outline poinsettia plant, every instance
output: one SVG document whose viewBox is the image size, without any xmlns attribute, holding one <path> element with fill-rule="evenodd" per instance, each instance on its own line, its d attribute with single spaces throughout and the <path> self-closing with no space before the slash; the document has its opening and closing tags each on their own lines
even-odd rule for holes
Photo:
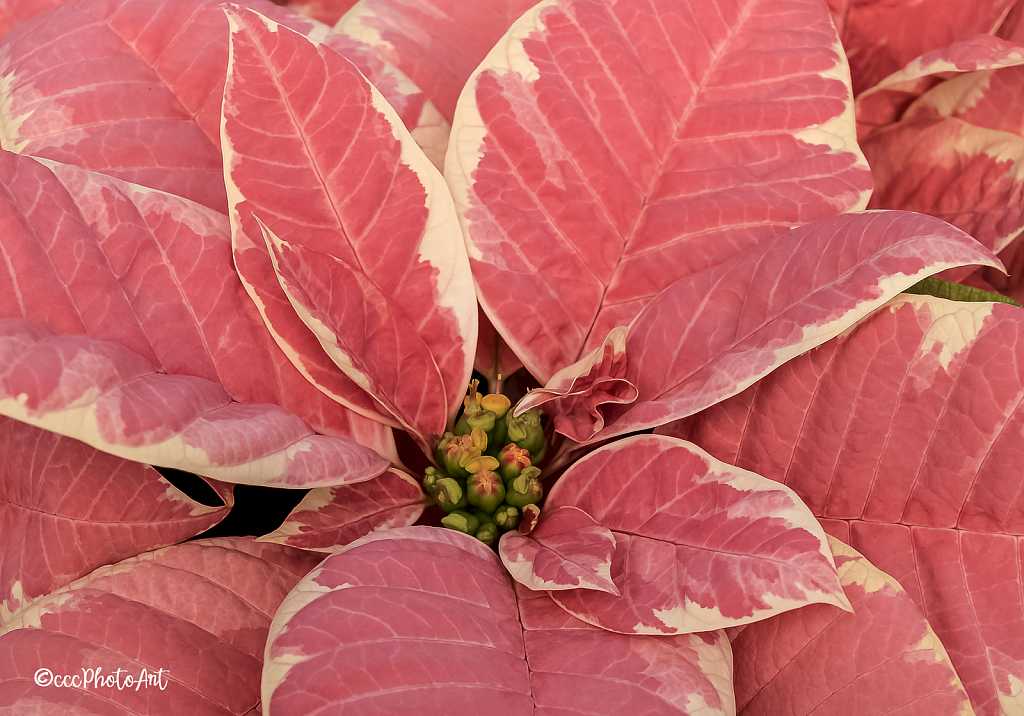
<svg viewBox="0 0 1024 716">
<path fill-rule="evenodd" d="M 990 301 L 965 303 L 900 293 L 935 273 L 972 265 L 1001 269 L 993 248 L 940 219 L 903 211 L 866 212 L 873 178 L 859 146 L 849 68 L 826 5 L 816 0 L 556 0 L 467 4 L 386 0 L 300 5 L 334 26 L 262 0 L 70 0 L 17 25 L 0 39 L 3 313 L 0 325 L 4 556 L 0 571 L 0 707 L 14 713 L 472 713 L 891 713 L 1014 713 L 1024 682 L 1022 639 L 1018 538 L 1023 365 L 1020 308 Z M 497 507 L 458 498 L 507 441 L 518 441 L 546 483 L 499 531 L 479 532 Z M 234 483 L 309 490 L 282 526 L 260 539 L 188 540 L 230 510 Z M 467 392 L 474 367 L 496 387 L 517 368 L 541 386 L 516 402 Z M 148 465 L 203 475 L 224 503 L 208 508 L 183 495 Z M 526 415 L 544 432 L 519 440 L 510 424 Z"/>
</svg>

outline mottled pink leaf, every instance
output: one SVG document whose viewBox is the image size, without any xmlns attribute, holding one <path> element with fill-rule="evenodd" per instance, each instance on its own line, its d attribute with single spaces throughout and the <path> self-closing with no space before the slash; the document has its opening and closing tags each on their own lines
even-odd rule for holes
<svg viewBox="0 0 1024 716">
<path fill-rule="evenodd" d="M 681 277 L 721 263 L 794 226 L 865 205 L 871 176 L 856 144 L 845 61 L 823 3 L 810 0 L 742 0 L 711 2 L 629 0 L 612 5 L 592 0 L 548 0 L 521 17 L 468 83 L 455 118 L 445 172 L 460 212 L 483 308 L 529 370 L 543 382 L 599 345 L 611 329 L 628 323 L 664 288 Z"/>
<path fill-rule="evenodd" d="M 1018 65 L 1024 62 L 1020 47 L 986 34 L 982 34 L 926 53 L 912 60 L 905 66 L 859 94 L 856 100 L 858 138 L 861 139 L 874 129 L 899 120 L 908 106 L 929 89 L 942 84 L 952 76 L 963 73 L 991 70 Z"/>
<path fill-rule="evenodd" d="M 354 484 L 312 489 L 291 512 L 284 523 L 274 532 L 264 536 L 260 540 L 308 550 L 325 550 L 338 545 L 345 545 L 370 532 L 412 525 L 420 517 L 424 508 L 424 493 L 419 483 L 413 478 L 397 469 L 390 469 L 375 478 Z"/>
<path fill-rule="evenodd" d="M 955 117 L 935 117 L 921 114 L 874 132 L 861 143 L 871 166 L 876 185 L 869 209 L 896 209 L 926 213 L 948 222 L 970 234 L 995 253 L 1003 249 L 1024 227 L 1024 138 L 1006 132 L 975 126 Z M 961 269 L 952 279 L 968 274 L 971 269 Z"/>
<path fill-rule="evenodd" d="M 555 431 L 579 443 L 586 443 L 606 426 L 606 414 L 611 406 L 629 404 L 635 401 L 638 395 L 637 389 L 626 377 L 628 361 L 625 353 L 626 329 L 621 327 L 612 330 L 602 345 L 576 363 L 561 370 L 552 377 L 544 388 L 534 390 L 517 403 L 513 414 L 518 415 L 533 407 L 542 407 L 547 415 L 552 419 Z"/>
<path fill-rule="evenodd" d="M 955 42 L 969 39 L 980 33 L 994 33 L 1015 0 L 980 0 L 965 3 L 958 0 L 934 0 L 924 3 L 913 0 L 862 0 L 851 4 L 846 14 L 841 38 L 850 62 L 854 93 L 859 94 L 905 66 L 913 59 L 930 51 L 945 48 Z"/>
<path fill-rule="evenodd" d="M 5 543 L 13 548 L 4 549 L 0 563 L 0 625 L 24 602 L 49 593 L 98 567 L 195 536 L 219 522 L 231 508 L 230 493 L 224 507 L 206 507 L 188 498 L 150 467 L 101 453 L 82 443 L 6 418 L 0 418 L 0 527 Z"/>
<path fill-rule="evenodd" d="M 828 539 L 845 592 L 855 611 L 843 612 L 816 604 L 738 629 L 732 636 L 737 706 L 742 716 L 801 716 L 812 714 L 816 716 L 881 716 L 896 713 L 912 716 L 934 716 L 938 714 L 972 714 L 969 700 L 943 646 L 916 605 L 897 582 L 840 541 Z"/>
<path fill-rule="evenodd" d="M 610 577 L 612 557 L 615 550 L 615 538 L 612 532 L 580 509 L 569 505 L 545 510 L 538 527 L 525 536 L 513 530 L 502 536 L 499 546 L 499 554 L 504 565 L 515 580 L 533 590 L 594 589 L 618 596 L 620 592 Z"/>
<path fill-rule="evenodd" d="M 9 712 L 45 716 L 129 714 L 249 714 L 260 707 L 259 687 L 265 641 L 273 615 L 289 590 L 317 561 L 309 555 L 277 545 L 260 545 L 243 538 L 189 542 L 97 569 L 93 573 L 22 608 L 0 636 L 0 707 Z M 140 685 L 139 689 L 92 684 L 87 688 L 66 688 L 33 682 L 44 668 L 56 675 L 83 676 L 83 670 L 102 670 L 100 674 L 136 678 L 142 673 L 159 674 L 163 685 Z"/>
<path fill-rule="evenodd" d="M 309 488 L 367 480 L 385 471 L 389 462 L 371 449 L 345 438 L 317 435 L 298 418 L 274 405 L 233 403 L 219 384 L 197 377 L 156 373 L 149 362 L 118 343 L 98 341 L 82 334 L 59 336 L 42 326 L 16 318 L 0 320 L 0 414 L 83 441 L 98 449 L 126 459 L 177 468 L 227 482 Z"/>
<path fill-rule="evenodd" d="M 230 76 L 225 89 L 225 155 L 236 266 L 271 330 L 301 370 L 333 395 L 339 377 L 347 376 L 381 403 L 381 413 L 392 415 L 422 440 L 441 431 L 461 400 L 469 377 L 476 337 L 476 308 L 469 269 L 451 200 L 441 179 L 387 105 L 350 62 L 325 45 L 318 45 L 256 14 L 242 9 L 228 11 L 232 27 Z"/>
<path fill-rule="evenodd" d="M 2 148 L 65 162 L 180 195 L 224 212 L 226 205 L 219 147 L 219 111 L 227 49 L 227 27 L 216 0 L 77 0 L 20 25 L 0 39 L 3 113 L 6 122 Z M 245 0 L 249 4 L 275 16 L 298 16 L 265 0 Z"/>
<path fill-rule="evenodd" d="M 94 339 L 119 342 L 163 372 L 195 376 L 218 382 L 235 401 L 279 404 L 321 432 L 352 437 L 388 456 L 393 450 L 390 431 L 378 423 L 345 410 L 311 386 L 276 345 L 234 271 L 227 217 L 192 202 L 73 167 L 3 152 L 0 156 L 0 221 L 5 259 L 0 286 L 0 317 L 23 317 L 62 334 L 87 333 Z M 351 403 L 365 414 L 375 414 L 373 401 L 363 394 L 363 401 Z"/>
<path fill-rule="evenodd" d="M 722 633 L 671 637 L 649 637 L 612 634 L 579 622 L 555 607 L 545 595 L 521 590 L 516 594 L 493 553 L 474 539 L 455 531 L 413 527 L 369 534 L 328 559 L 301 581 L 285 600 L 271 628 L 262 692 L 270 713 L 306 713 L 310 703 L 324 709 L 357 713 L 415 713 L 424 716 L 497 712 L 505 716 L 576 712 L 610 716 L 625 713 L 689 714 L 694 704 L 701 704 L 710 716 L 733 714 L 729 646 Z"/>
<path fill-rule="evenodd" d="M 436 168 L 442 170 L 449 137 L 450 125 L 420 88 L 413 83 L 407 76 L 378 54 L 375 47 L 365 40 L 338 33 L 330 33 L 325 42 L 353 63 L 383 96 L 396 112 L 416 143 Z M 302 7 L 291 5 L 295 9 L 302 11 Z"/>
<path fill-rule="evenodd" d="M 671 429 L 723 459 L 791 486 L 817 516 L 844 521 L 845 539 L 875 565 L 897 579 L 920 606 L 944 644 L 979 714 L 997 714 L 1001 700 L 1011 703 L 1024 679 L 1024 603 L 1020 592 L 1021 538 L 1024 533 L 1024 503 L 1020 487 L 1024 448 L 1024 311 L 1006 304 L 952 302 L 924 296 L 902 296 L 846 335 L 797 359 L 743 393 Z"/>
<path fill-rule="evenodd" d="M 552 592 L 554 600 L 573 615 L 603 628 L 624 633 L 671 634 L 699 632 L 755 621 L 814 602 L 847 607 L 823 533 L 811 514 L 791 490 L 757 475 L 720 462 L 690 443 L 660 436 L 642 435 L 626 438 L 592 452 L 565 471 L 547 497 L 540 524 L 549 511 L 565 505 L 578 507 L 615 534 L 616 548 L 610 574 L 622 597 L 586 590 Z"/>
<path fill-rule="evenodd" d="M 606 411 L 607 426 L 594 440 L 663 424 L 672 419 L 697 412 L 734 394 L 797 355 L 840 334 L 902 290 L 941 269 L 968 264 L 998 265 L 983 246 L 966 234 L 934 218 L 906 212 L 873 212 L 842 215 L 822 220 L 768 240 L 722 264 L 677 281 L 651 302 L 630 326 L 626 343 L 627 377 L 640 391 L 635 404 L 609 407 Z"/>
<path fill-rule="evenodd" d="M 360 0 L 338 22 L 333 30 L 374 45 L 381 56 L 389 60 L 421 87 L 446 120 L 451 121 L 460 92 L 471 74 L 516 18 L 533 6 L 535 0 L 489 0 L 485 3 L 468 3 L 457 0 Z"/>
</svg>

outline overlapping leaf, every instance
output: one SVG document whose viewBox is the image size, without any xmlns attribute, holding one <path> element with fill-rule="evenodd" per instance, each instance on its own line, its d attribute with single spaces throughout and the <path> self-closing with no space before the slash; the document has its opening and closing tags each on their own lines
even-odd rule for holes
<svg viewBox="0 0 1024 716">
<path fill-rule="evenodd" d="M 217 0 L 78 0 L 18 26 L 0 40 L 0 68 L 4 149 L 40 156 L 106 173 L 135 183 L 175 193 L 221 211 L 226 210 L 220 147 L 220 114 L 228 47 L 227 25 Z M 437 110 L 428 109 L 420 91 L 351 39 L 340 43 L 403 111 L 403 119 L 424 123 L 425 142 L 437 146 Z M 304 33 L 327 35 L 327 28 L 266 0 L 242 0 L 245 4 Z"/>
<path fill-rule="evenodd" d="M 733 395 L 797 355 L 840 334 L 902 290 L 939 270 L 974 263 L 997 266 L 990 253 L 971 237 L 939 220 L 907 212 L 871 212 L 826 218 L 765 241 L 726 262 L 683 278 L 659 294 L 630 325 L 625 344 L 626 371 L 622 377 L 639 391 L 635 403 L 606 406 L 599 415 L 606 426 L 592 435 L 591 441 L 661 425 L 674 418 L 695 413 Z M 553 407 L 556 412 L 571 411 L 572 404 Z"/>
<path fill-rule="evenodd" d="M 324 45 L 318 45 L 252 12 L 231 10 L 231 63 L 224 104 L 225 164 L 231 202 L 232 228 L 236 266 L 274 335 L 300 369 L 329 394 L 341 394 L 341 379 L 358 385 L 380 403 L 380 409 L 426 443 L 427 436 L 441 432 L 460 401 L 470 374 L 476 335 L 476 310 L 468 264 L 451 201 L 442 180 L 384 101 L 350 62 Z M 304 196 L 297 207 L 293 196 Z"/>
<path fill-rule="evenodd" d="M 0 564 L 0 626 L 25 602 L 47 594 L 91 572 L 95 568 L 195 536 L 219 522 L 231 507 L 231 492 L 222 493 L 227 503 L 221 507 L 205 507 L 189 499 L 148 466 L 107 455 L 79 442 L 6 418 L 0 418 L 0 528 L 5 543 Z"/>
<path fill-rule="evenodd" d="M 980 71 L 985 75 L 991 70 L 1018 65 L 1024 60 L 1019 48 L 1014 44 L 986 34 L 982 34 L 926 53 L 909 61 L 907 65 L 862 92 L 856 99 L 858 137 L 862 138 L 875 128 L 882 127 L 900 119 L 908 106 L 928 90 L 959 74 Z"/>
<path fill-rule="evenodd" d="M 855 610 L 851 613 L 815 605 L 738 629 L 730 634 L 734 654 L 737 707 L 743 716 L 801 716 L 805 714 L 879 716 L 896 712 L 909 715 L 958 714 L 968 716 L 974 713 L 962 685 L 942 645 L 916 605 L 897 582 L 840 541 L 830 537 L 829 541 L 844 590 Z"/>
<path fill-rule="evenodd" d="M 456 0 L 360 0 L 338 22 L 332 32 L 345 34 L 373 46 L 379 54 L 392 62 L 422 89 L 449 123 L 452 119 L 459 94 L 471 74 L 516 18 L 534 5 L 534 0 L 490 0 L 485 3 L 470 4 Z"/>
<path fill-rule="evenodd" d="M 43 326 L 15 318 L 0 321 L 0 414 L 80 440 L 103 451 L 128 459 L 176 468 L 228 482 L 299 487 L 335 485 L 370 479 L 387 469 L 387 460 L 371 449 L 348 439 L 315 434 L 300 419 L 275 405 L 234 403 L 219 384 L 198 377 L 157 373 L 147 361 L 118 343 L 98 341 L 82 334 L 58 336 Z"/>
<path fill-rule="evenodd" d="M 847 607 L 821 528 L 793 492 L 771 481 L 721 463 L 688 442 L 656 436 L 644 435 L 626 438 L 594 451 L 567 469 L 548 496 L 541 516 L 566 505 L 578 508 L 614 534 L 615 544 L 610 576 L 621 596 L 586 589 L 552 592 L 552 598 L 566 610 L 585 621 L 621 633 L 672 634 L 700 632 L 751 622 L 814 602 Z"/>
<path fill-rule="evenodd" d="M 32 713 L 48 716 L 108 714 L 207 713 L 246 715 L 260 710 L 259 687 L 264 647 L 271 619 L 285 595 L 317 561 L 305 553 L 275 545 L 259 545 L 245 539 L 196 541 L 145 554 L 96 571 L 66 587 L 34 601 L 18 612 L 0 635 L 0 707 L 11 713 Z M 94 683 L 87 688 L 62 688 L 46 681 L 46 670 L 53 676 L 85 676 L 85 670 L 118 677 L 120 686 Z M 126 677 L 136 678 L 155 677 L 152 682 L 125 689 Z"/>
<path fill-rule="evenodd" d="M 292 511 L 280 528 L 259 539 L 308 550 L 326 550 L 339 545 L 345 545 L 373 531 L 409 526 L 419 518 L 424 508 L 424 494 L 419 482 L 407 474 L 392 468 L 371 480 L 333 487 L 316 488 L 310 491 Z"/>
<path fill-rule="evenodd" d="M 335 709 L 412 713 L 430 716 L 453 713 L 495 712 L 515 716 L 567 709 L 596 714 L 646 713 L 688 714 L 696 703 L 713 716 L 734 714 L 729 646 L 722 632 L 674 637 L 615 635 L 583 623 L 560 611 L 545 594 L 513 589 L 492 552 L 477 541 L 454 531 L 414 526 L 366 536 L 332 556 L 302 580 L 284 602 L 272 626 L 264 672 L 263 695 L 269 713 L 304 713 L 309 702 Z"/>
<path fill-rule="evenodd" d="M 922 609 L 945 646 L 978 714 L 994 714 L 1014 703 L 1024 678 L 1024 604 L 1019 589 L 1024 510 L 1021 503 L 1020 468 L 1024 461 L 1024 311 L 1002 303 L 961 303 L 921 296 L 905 296 L 889 305 L 849 334 L 803 356 L 741 394 L 671 430 L 696 441 L 718 457 L 791 486 L 819 517 L 849 521 L 848 534 L 838 535 L 877 566 L 896 578 Z"/>
<path fill-rule="evenodd" d="M 0 35 L 4 34 L 17 25 L 49 10 L 68 0 L 1 0 L 0 5 Z"/>
<path fill-rule="evenodd" d="M 994 33 L 1016 0 L 979 0 L 965 3 L 954 0 L 933 0 L 927 4 L 909 0 L 868 0 L 847 4 L 841 37 L 850 61 L 854 93 L 859 94 L 900 69 L 913 59 L 930 51 L 944 48 L 958 41 L 967 40 L 980 33 Z"/>
<path fill-rule="evenodd" d="M 469 81 L 457 111 L 445 171 L 460 212 L 483 308 L 531 372 L 543 381 L 601 343 L 611 328 L 629 323 L 655 295 L 680 277 L 718 264 L 791 227 L 865 205 L 870 184 L 869 172 L 856 145 L 846 65 L 824 5 L 800 0 L 737 0 L 729 2 L 625 2 L 612 5 L 591 0 L 550 0 L 521 17 Z"/>
</svg>

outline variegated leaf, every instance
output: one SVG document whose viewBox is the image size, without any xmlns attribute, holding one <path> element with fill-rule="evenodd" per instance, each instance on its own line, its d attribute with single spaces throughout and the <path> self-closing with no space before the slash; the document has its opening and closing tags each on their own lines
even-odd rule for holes
<svg viewBox="0 0 1024 716">
<path fill-rule="evenodd" d="M 868 170 L 854 139 L 853 111 L 845 61 L 824 5 L 812 0 L 737 0 L 729 2 L 546 0 L 519 19 L 469 80 L 456 113 L 444 172 L 459 209 L 483 308 L 529 370 L 543 382 L 599 345 L 611 329 L 628 323 L 663 289 L 681 277 L 717 265 L 794 226 L 865 205 L 871 182 Z M 788 38 L 764 45 L 766 37 Z M 757 67 L 754 79 L 745 67 Z"/>
<path fill-rule="evenodd" d="M 1020 713 L 1016 704 L 1024 678 L 1024 608 L 1020 587 L 1024 532 L 1020 469 L 1024 461 L 1024 310 L 1001 303 L 964 303 L 923 296 L 901 296 L 845 336 L 801 357 L 739 395 L 671 429 L 723 459 L 791 486 L 817 515 L 843 527 L 837 535 L 877 566 L 898 580 L 923 611 L 946 648 L 978 714 Z"/>
<path fill-rule="evenodd" d="M 734 715 L 729 646 L 723 632 L 673 637 L 615 635 L 578 621 L 556 607 L 546 595 L 513 588 L 493 554 L 477 540 L 457 532 L 421 526 L 380 532 L 364 537 L 324 561 L 297 586 L 282 605 L 271 627 L 262 691 L 269 714 L 305 712 L 310 703 L 336 710 L 440 716 L 453 713 L 494 712 L 509 716 L 584 710 L 588 714 L 655 713 L 669 716 L 698 713 L 714 716 Z"/>
<path fill-rule="evenodd" d="M 368 533 L 380 530 L 409 526 L 419 518 L 424 508 L 424 493 L 419 483 L 407 474 L 393 468 L 372 479 L 354 484 L 312 489 L 292 511 L 280 528 L 259 540 L 309 550 L 328 550 L 333 547 L 350 543 Z"/>
<path fill-rule="evenodd" d="M 675 634 L 707 631 L 755 621 L 814 602 L 850 608 L 841 590 L 823 531 L 793 491 L 770 480 L 720 462 L 688 442 L 658 436 L 640 435 L 616 441 L 591 453 L 566 470 L 548 496 L 540 520 L 551 510 L 567 505 L 577 507 L 614 533 L 616 544 L 610 575 L 622 596 L 587 590 L 551 592 L 553 599 L 568 612 L 588 622 L 620 633 Z"/>
<path fill-rule="evenodd" d="M 208 508 L 188 498 L 150 467 L 104 454 L 82 443 L 6 418 L 0 418 L 0 530 L 6 545 L 0 565 L 0 626 L 6 623 L 12 613 L 29 601 L 47 594 L 102 566 L 195 536 L 218 523 L 231 508 L 231 492 L 224 494 L 226 505 Z"/>
<path fill-rule="evenodd" d="M 429 435 L 443 432 L 447 421 L 461 401 L 469 377 L 476 337 L 476 308 L 469 269 L 451 201 L 440 178 L 389 107 L 352 64 L 325 45 L 319 45 L 258 15 L 240 8 L 228 11 L 232 28 L 231 61 L 225 93 L 224 142 L 236 266 L 275 337 L 304 374 L 330 395 L 341 395 L 353 382 L 381 403 L 378 411 L 410 429 L 425 444 Z M 302 211 L 287 197 L 302 193 Z M 258 106 L 258 124 L 246 118 Z"/>
</svg>

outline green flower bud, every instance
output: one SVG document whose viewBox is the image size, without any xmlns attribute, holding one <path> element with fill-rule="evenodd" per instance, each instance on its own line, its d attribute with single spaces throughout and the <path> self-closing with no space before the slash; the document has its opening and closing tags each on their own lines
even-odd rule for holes
<svg viewBox="0 0 1024 716">
<path fill-rule="evenodd" d="M 473 535 L 477 532 L 480 523 L 477 517 L 469 513 L 462 510 L 455 510 L 441 519 L 441 523 L 447 528 L 462 532 L 469 535 Z"/>
<path fill-rule="evenodd" d="M 472 413 L 463 413 L 456 425 L 455 430 L 456 435 L 467 434 L 476 429 L 480 429 L 486 432 L 491 431 L 495 424 L 496 417 L 493 412 L 486 410 L 483 410 Z"/>
<path fill-rule="evenodd" d="M 447 513 L 451 513 L 454 510 L 460 509 L 468 505 L 464 489 L 456 479 L 450 477 L 447 477 L 437 480 L 436 485 L 438 493 L 435 498 L 440 508 Z"/>
<path fill-rule="evenodd" d="M 477 530 L 475 534 L 476 538 L 485 544 L 491 546 L 496 542 L 499 532 L 499 530 L 496 524 L 492 522 L 482 522 Z"/>
<path fill-rule="evenodd" d="M 518 508 L 508 504 L 502 504 L 494 513 L 493 518 L 496 525 L 502 530 L 507 531 L 515 528 L 519 522 L 520 516 L 520 512 Z"/>
<path fill-rule="evenodd" d="M 529 451 L 520 447 L 514 443 L 508 443 L 499 453 L 497 458 L 499 462 L 499 471 L 504 481 L 507 482 L 519 476 L 520 472 L 527 467 L 531 466 L 531 461 Z"/>
<path fill-rule="evenodd" d="M 508 411 L 511 406 L 511 402 L 506 396 L 499 394 L 490 394 L 481 399 L 481 406 L 495 414 L 495 420 L 492 427 L 488 430 L 489 442 L 492 454 L 496 454 L 497 449 L 507 442 L 507 427 L 506 420 Z"/>
<path fill-rule="evenodd" d="M 436 468 L 431 466 L 426 468 L 422 483 L 425 490 L 432 498 L 436 499 L 438 494 L 438 489 L 437 484 L 438 480 L 449 477 L 448 475 Z"/>
<path fill-rule="evenodd" d="M 489 513 L 494 511 L 505 498 L 506 490 L 501 477 L 491 470 L 481 470 L 467 478 L 467 487 L 466 496 L 469 503 L 477 506 Z"/>
<path fill-rule="evenodd" d="M 470 434 L 458 435 L 446 433 L 437 447 L 438 460 L 451 476 L 464 478 L 470 474 L 467 465 L 473 460 L 481 456 L 487 445 L 487 435 L 482 429 L 473 429 Z"/>
<path fill-rule="evenodd" d="M 518 417 L 509 415 L 506 421 L 509 440 L 530 453 L 533 465 L 539 463 L 546 451 L 546 444 L 542 422 L 542 412 L 537 408 L 531 408 Z"/>
<path fill-rule="evenodd" d="M 532 466 L 523 470 L 519 476 L 509 482 L 506 488 L 505 501 L 510 505 L 521 508 L 539 501 L 543 495 L 543 489 L 540 479 L 540 470 Z"/>
</svg>

